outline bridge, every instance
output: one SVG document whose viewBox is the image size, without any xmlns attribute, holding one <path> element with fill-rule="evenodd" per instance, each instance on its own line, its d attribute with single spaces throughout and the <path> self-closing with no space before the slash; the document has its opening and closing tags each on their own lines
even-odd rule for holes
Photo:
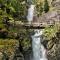
<svg viewBox="0 0 60 60">
<path fill-rule="evenodd" d="M 22 29 L 22 28 L 26 29 L 24 28 L 29 29 L 42 29 L 46 27 L 53 26 L 56 24 L 60 24 L 60 13 L 57 11 L 51 11 L 53 12 L 49 12 L 43 15 L 38 18 L 39 17 L 34 16 L 33 20 L 30 25 L 28 22 L 24 22 L 26 23 L 20 21 L 16 21 L 14 22 L 16 28 L 17 27 Z M 12 21 L 9 21 L 12 25 L 13 23 Z"/>
</svg>

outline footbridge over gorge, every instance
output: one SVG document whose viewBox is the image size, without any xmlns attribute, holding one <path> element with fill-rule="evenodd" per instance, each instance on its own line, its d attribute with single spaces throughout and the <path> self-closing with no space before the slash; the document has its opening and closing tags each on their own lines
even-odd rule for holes
<svg viewBox="0 0 60 60">
<path fill-rule="evenodd" d="M 15 27 L 18 27 L 22 29 L 22 28 L 31 29 L 40 29 L 50 26 L 54 26 L 56 24 L 60 24 L 60 12 L 58 11 L 51 11 L 53 12 L 49 12 L 44 14 L 38 18 L 39 17 L 34 16 L 33 20 L 30 25 L 28 22 L 26 22 L 24 23 L 20 21 L 19 23 L 19 21 L 15 21 Z M 11 23 L 12 25 L 12 21 L 8 21 Z"/>
</svg>

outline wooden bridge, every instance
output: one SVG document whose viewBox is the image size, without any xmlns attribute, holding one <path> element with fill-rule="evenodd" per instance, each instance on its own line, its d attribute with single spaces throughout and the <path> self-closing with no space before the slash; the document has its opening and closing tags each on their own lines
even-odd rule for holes
<svg viewBox="0 0 60 60">
<path fill-rule="evenodd" d="M 28 22 L 26 22 L 24 23 L 20 21 L 15 21 L 14 23 L 16 25 L 14 26 L 19 28 L 23 29 L 21 28 L 28 29 L 42 29 L 46 27 L 53 26 L 56 24 L 60 24 L 60 13 L 55 11 L 50 12 L 43 15 L 38 18 L 39 17 L 34 16 L 33 20 L 30 25 Z M 11 21 L 10 20 L 11 24 L 13 23 Z"/>
</svg>

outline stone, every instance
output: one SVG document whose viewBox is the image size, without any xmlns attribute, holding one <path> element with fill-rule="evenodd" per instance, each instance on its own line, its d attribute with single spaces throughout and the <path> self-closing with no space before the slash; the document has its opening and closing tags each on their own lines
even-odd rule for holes
<svg viewBox="0 0 60 60">
<path fill-rule="evenodd" d="M 0 52 L 0 60 L 2 60 L 3 56 L 3 54 L 4 53 Z"/>
</svg>

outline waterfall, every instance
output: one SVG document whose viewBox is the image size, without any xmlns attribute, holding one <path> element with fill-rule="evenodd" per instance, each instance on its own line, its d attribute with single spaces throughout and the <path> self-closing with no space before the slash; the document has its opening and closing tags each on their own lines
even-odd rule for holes
<svg viewBox="0 0 60 60">
<path fill-rule="evenodd" d="M 28 11 L 27 19 L 29 23 L 30 25 L 33 19 L 34 11 L 34 9 L 35 5 L 30 5 L 29 9 L 28 10 Z"/>
<path fill-rule="evenodd" d="M 32 44 L 33 56 L 33 60 L 47 60 L 46 55 L 46 50 L 42 44 L 41 43 L 41 36 L 43 32 L 42 30 L 35 29 L 34 31 L 35 33 L 32 37 Z M 31 4 L 28 10 L 28 12 L 27 19 L 29 24 L 31 25 L 32 20 L 33 22 L 34 11 L 35 5 L 33 5 Z M 29 1 L 30 1 L 31 0 L 29 0 Z"/>
<path fill-rule="evenodd" d="M 37 30 L 39 29 L 33 31 L 36 33 L 32 36 L 32 43 L 33 55 L 33 60 L 47 60 L 46 55 L 46 50 L 42 44 L 41 43 L 41 36 L 43 32 L 42 30 Z"/>
</svg>

